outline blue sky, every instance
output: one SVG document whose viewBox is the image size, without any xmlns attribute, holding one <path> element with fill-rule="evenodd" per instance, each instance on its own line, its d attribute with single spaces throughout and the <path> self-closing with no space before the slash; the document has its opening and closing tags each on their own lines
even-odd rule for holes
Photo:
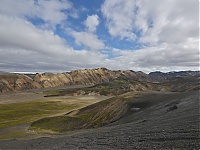
<svg viewBox="0 0 200 150">
<path fill-rule="evenodd" d="M 79 69 L 105 67 L 109 69 L 116 69 L 131 70 L 148 72 L 157 70 L 162 71 L 195 70 L 199 70 L 199 26 L 198 22 L 199 18 L 199 2 L 195 0 L 174 0 L 172 1 L 166 0 L 83 0 L 16 0 L 1 0 L 0 13 L 0 70 L 14 72 L 61 72 Z"/>
</svg>

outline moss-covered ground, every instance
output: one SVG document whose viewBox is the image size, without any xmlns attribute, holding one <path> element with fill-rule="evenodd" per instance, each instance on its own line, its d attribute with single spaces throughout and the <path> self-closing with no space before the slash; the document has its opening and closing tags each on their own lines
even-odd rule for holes
<svg viewBox="0 0 200 150">
<path fill-rule="evenodd" d="M 24 102 L 5 104 L 0 104 L 0 139 L 9 138 L 16 138 L 20 136 L 21 135 L 25 135 L 26 133 L 25 128 L 23 129 L 22 130 L 20 126 L 26 125 L 36 121 L 45 117 L 50 117 L 62 115 L 67 113 L 73 110 L 79 109 L 97 102 L 101 100 L 101 98 L 95 99 L 95 97 L 83 96 L 84 97 L 57 98 L 47 98 L 47 100 L 39 100 Z M 57 118 L 56 123 L 57 121 L 59 122 Z"/>
<path fill-rule="evenodd" d="M 131 91 L 130 93 L 128 93 L 117 96 L 111 98 L 91 105 L 83 108 L 79 110 L 79 112 L 72 116 L 70 115 L 64 115 L 60 116 L 50 117 L 43 118 L 32 123 L 31 125 L 31 129 L 33 129 L 39 130 L 37 129 L 46 130 L 51 130 L 57 132 L 64 132 L 73 130 L 77 129 L 81 129 L 99 127 L 110 123 L 117 120 L 123 116 L 127 111 L 129 108 L 129 103 L 133 100 L 138 97 L 138 96 L 137 92 L 132 93 Z"/>
<path fill-rule="evenodd" d="M 1 104 L 0 107 L 0 128 L 2 128 L 15 125 L 32 122 L 34 120 L 36 120 L 42 117 L 43 116 L 53 115 L 59 113 L 69 111 L 78 107 L 81 107 L 77 104 L 70 104 L 64 103 L 60 101 L 51 101 L 39 100 L 37 101 L 26 102 L 7 104 Z"/>
</svg>

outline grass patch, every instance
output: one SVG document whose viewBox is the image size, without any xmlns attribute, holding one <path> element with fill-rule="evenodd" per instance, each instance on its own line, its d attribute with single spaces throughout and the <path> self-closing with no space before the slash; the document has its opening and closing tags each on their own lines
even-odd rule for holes
<svg viewBox="0 0 200 150">
<path fill-rule="evenodd" d="M 61 132 L 65 132 L 74 130 L 79 129 L 83 129 L 94 128 L 106 125 L 113 122 L 118 120 L 126 115 L 128 115 L 135 112 L 131 110 L 132 106 L 134 108 L 140 108 L 139 111 L 147 108 L 151 106 L 151 103 L 147 101 L 149 98 L 153 98 L 155 94 L 153 93 L 143 92 L 145 93 L 139 92 L 128 92 L 123 94 L 122 94 L 94 104 L 85 107 L 80 109 L 77 113 L 71 116 L 69 115 L 61 116 L 49 117 L 38 120 L 35 122 L 31 124 L 31 129 L 38 130 L 43 130 Z M 139 102 L 135 101 L 139 99 Z M 144 102 L 142 101 L 144 98 Z"/>
<path fill-rule="evenodd" d="M 65 112 L 81 107 L 81 104 L 72 104 L 64 103 L 61 101 L 51 101 L 39 100 L 37 101 L 25 102 L 9 104 L 0 104 L 0 128 L 2 128 L 16 125 L 33 122 L 34 121 L 39 119 L 45 116 L 49 116 L 64 112 Z"/>
<path fill-rule="evenodd" d="M 75 117 L 58 116 L 56 117 L 49 117 L 41 119 L 35 122 L 31 125 L 31 128 L 32 130 L 37 129 L 44 129 L 51 130 L 53 131 L 60 132 L 73 129 L 74 128 L 78 129 L 77 128 L 77 126 L 83 124 L 83 120 L 80 119 Z M 84 123 L 86 123 L 85 121 Z"/>
<path fill-rule="evenodd" d="M 11 132 L 0 136 L 0 139 L 14 139 L 24 137 L 22 136 L 28 134 L 24 131 L 17 131 L 15 132 Z"/>
<path fill-rule="evenodd" d="M 128 104 L 134 97 L 135 95 L 126 93 L 122 95 L 111 98 L 97 103 L 90 105 L 79 110 L 79 112 L 73 116 L 66 116 L 68 115 L 63 116 L 49 117 L 43 118 L 31 124 L 31 129 L 35 129 L 35 130 L 39 129 L 46 130 L 50 130 L 58 132 L 63 132 L 78 129 L 92 128 L 102 126 L 110 123 L 117 120 L 123 116 L 127 111 L 129 107 Z"/>
</svg>

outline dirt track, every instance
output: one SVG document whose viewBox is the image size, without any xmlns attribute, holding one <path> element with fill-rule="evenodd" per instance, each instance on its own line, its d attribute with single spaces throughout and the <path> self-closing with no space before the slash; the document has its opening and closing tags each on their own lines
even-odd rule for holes
<svg viewBox="0 0 200 150">
<path fill-rule="evenodd" d="M 199 91 L 193 92 L 177 94 L 166 94 L 156 95 L 142 99 L 139 99 L 132 104 L 132 108 L 138 107 L 138 104 L 144 104 L 148 101 L 149 106 L 144 109 L 135 112 L 131 112 L 131 108 L 125 117 L 105 127 L 94 129 L 80 131 L 74 132 L 68 135 L 49 138 L 41 138 L 32 140 L 22 141 L 14 140 L 4 141 L 0 141 L 0 148 L 3 149 L 200 149 L 199 130 Z M 173 105 L 177 105 L 177 109 L 173 109 L 169 110 Z"/>
</svg>

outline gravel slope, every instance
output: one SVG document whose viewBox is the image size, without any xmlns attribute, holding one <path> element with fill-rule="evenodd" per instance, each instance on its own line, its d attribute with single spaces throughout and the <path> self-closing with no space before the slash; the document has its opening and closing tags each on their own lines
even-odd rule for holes
<svg viewBox="0 0 200 150">
<path fill-rule="evenodd" d="M 125 117 L 105 127 L 94 129 L 79 131 L 73 133 L 68 135 L 49 138 L 42 138 L 24 141 L 11 140 L 7 141 L 0 141 L 0 149 L 114 149 L 112 150 L 121 149 L 200 149 L 199 128 L 199 90 L 194 92 L 180 93 L 173 94 L 175 93 L 158 94 L 134 101 L 131 105 L 130 109 Z M 146 105 L 145 109 L 137 110 L 141 105 Z"/>
</svg>

